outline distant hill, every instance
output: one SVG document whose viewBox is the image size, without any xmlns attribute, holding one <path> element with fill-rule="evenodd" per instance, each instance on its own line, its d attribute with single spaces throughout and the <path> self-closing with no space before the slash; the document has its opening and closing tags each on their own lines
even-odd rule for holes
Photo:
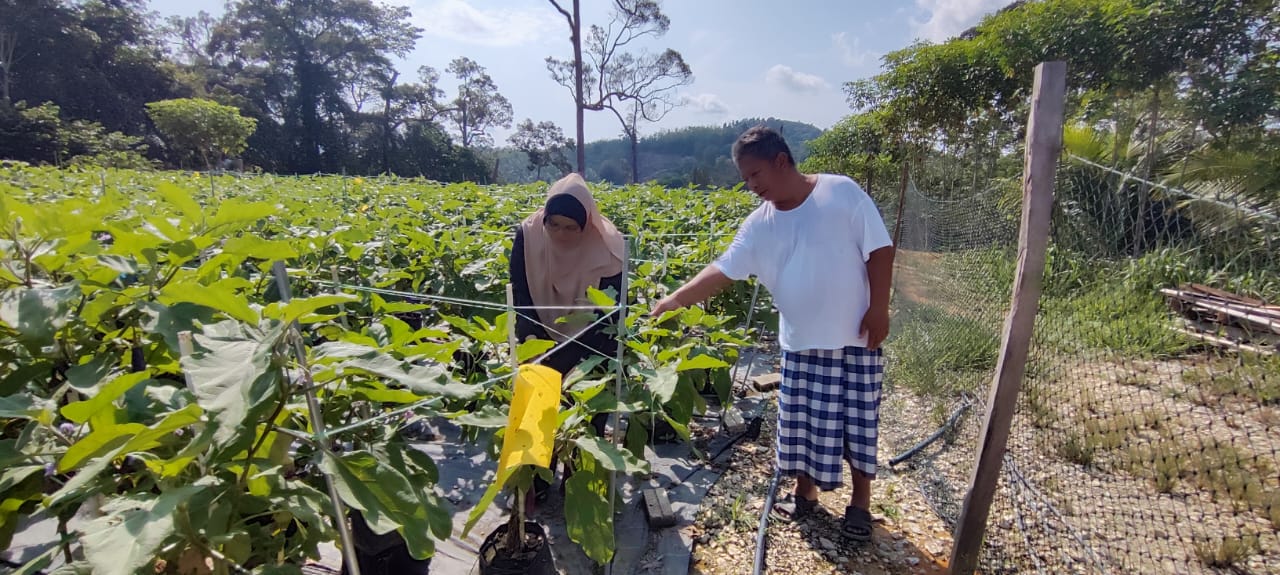
<svg viewBox="0 0 1280 575">
<path fill-rule="evenodd" d="M 639 143 L 639 172 L 641 181 L 656 181 L 666 186 L 681 187 L 690 184 L 728 186 L 738 183 L 741 179 L 731 160 L 731 145 L 740 133 L 757 124 L 764 124 L 780 131 L 786 139 L 798 161 L 803 161 L 809 154 L 808 143 L 822 133 L 821 129 L 809 124 L 772 118 L 764 119 L 752 118 L 716 126 L 690 127 L 658 133 L 642 138 Z M 630 180 L 630 146 L 627 140 L 619 138 L 588 143 L 586 147 L 587 176 L 590 181 L 604 180 L 620 184 Z M 528 171 L 524 154 L 514 149 L 500 149 L 495 151 L 499 160 L 498 173 L 501 182 L 528 182 L 536 179 L 536 174 Z M 553 179 L 555 170 L 544 170 L 543 179 Z"/>
</svg>

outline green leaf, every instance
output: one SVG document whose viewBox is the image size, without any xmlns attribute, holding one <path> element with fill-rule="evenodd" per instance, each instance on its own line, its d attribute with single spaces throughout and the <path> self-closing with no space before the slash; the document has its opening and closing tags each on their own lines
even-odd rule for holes
<svg viewBox="0 0 1280 575">
<path fill-rule="evenodd" d="M 190 404 L 180 410 L 167 414 L 161 421 L 138 433 L 123 448 L 122 453 L 126 454 L 150 449 L 160 444 L 160 440 L 172 434 L 175 430 L 200 421 L 202 412 L 201 408 L 195 404 Z"/>
<path fill-rule="evenodd" d="M 640 460 L 629 451 L 621 449 L 617 446 L 598 437 L 590 436 L 575 439 L 574 444 L 590 455 L 607 470 L 631 474 L 649 473 L 649 463 Z"/>
<path fill-rule="evenodd" d="M 9 572 L 12 575 L 39 575 L 45 573 L 45 569 L 51 564 L 55 557 L 58 557 L 63 551 L 62 546 L 55 544 L 50 544 L 49 549 L 41 553 L 28 561 L 16 570 Z"/>
<path fill-rule="evenodd" d="M 37 403 L 33 396 L 24 393 L 0 398 L 0 418 L 33 419 L 40 419 L 43 413 L 48 407 L 44 401 Z"/>
<path fill-rule="evenodd" d="M 359 301 L 357 297 L 345 294 L 330 294 L 304 298 L 292 299 L 283 309 L 278 318 L 285 323 L 290 323 L 306 315 L 327 307 L 348 303 L 353 303 Z"/>
<path fill-rule="evenodd" d="M 81 501 L 88 497 L 103 492 L 97 485 L 97 479 L 107 469 L 120 451 L 118 447 L 116 450 L 101 456 L 91 461 L 78 470 L 67 483 L 50 496 L 48 503 L 48 508 L 56 510 L 76 501 Z"/>
<path fill-rule="evenodd" d="M 222 248 L 222 252 L 227 254 L 267 261 L 286 260 L 298 257 L 298 253 L 288 241 L 278 240 L 268 240 L 252 235 L 247 235 L 227 239 Z"/>
<path fill-rule="evenodd" d="M 95 356 L 88 361 L 70 368 L 66 372 L 68 383 L 79 392 L 91 395 L 97 393 L 99 388 L 119 365 L 121 358 L 117 355 L 109 353 Z"/>
<path fill-rule="evenodd" d="M 0 472 L 0 495 L 10 496 L 7 492 L 36 474 L 42 474 L 44 470 L 44 465 L 28 465 L 7 468 L 2 472 Z"/>
<path fill-rule="evenodd" d="M 178 335 L 181 331 L 200 332 L 200 325 L 214 323 L 214 312 L 203 306 L 190 303 L 178 303 L 171 305 L 164 305 L 157 302 L 144 302 L 139 305 L 146 314 L 142 322 L 143 329 L 149 334 L 162 336 L 165 345 L 175 357 L 180 349 Z"/>
<path fill-rule="evenodd" d="M 103 410 L 114 407 L 114 401 L 130 389 L 148 379 L 151 374 L 149 370 L 126 374 L 116 378 L 101 388 L 97 394 L 87 400 L 72 403 L 65 406 L 60 410 L 63 416 L 75 423 L 80 424 L 87 422 L 94 415 Z"/>
<path fill-rule="evenodd" d="M 491 404 L 487 404 L 479 410 L 462 415 L 454 420 L 460 424 L 480 428 L 500 428 L 505 427 L 508 423 L 509 414 L 504 408 Z"/>
<path fill-rule="evenodd" d="M 82 540 L 86 559 L 92 564 L 95 575 L 132 575 L 151 564 L 160 548 L 175 532 L 175 512 L 178 506 L 203 490 L 202 486 L 188 485 L 167 491 L 152 499 L 139 501 L 134 509 L 96 519 L 87 526 Z"/>
<path fill-rule="evenodd" d="M 196 400 L 218 426 L 214 441 L 223 445 L 236 437 L 254 431 L 245 427 L 245 422 L 255 422 L 265 415 L 263 411 L 270 408 L 281 377 L 280 371 L 271 365 L 271 343 L 228 339 L 218 339 L 198 334 L 194 338 L 200 349 L 193 355 L 182 359 L 183 369 L 190 377 L 195 390 Z"/>
<path fill-rule="evenodd" d="M 403 474 L 364 450 L 335 456 L 321 457 L 320 466 L 333 480 L 336 488 L 343 501 L 361 513 L 375 534 L 384 534 L 397 529 L 406 542 L 410 554 L 421 560 L 434 554 L 434 543 L 429 535 L 432 531 L 425 500 Z"/>
<path fill-rule="evenodd" d="M 657 369 L 653 376 L 646 379 L 645 384 L 661 404 L 665 404 L 669 402 L 675 393 L 679 378 L 676 369 L 671 366 L 664 366 Z"/>
<path fill-rule="evenodd" d="M 210 228 L 226 225 L 240 224 L 253 223 L 272 215 L 277 211 L 276 207 L 266 203 L 259 202 L 251 203 L 235 198 L 230 198 L 221 203 L 215 215 L 207 222 Z"/>
<path fill-rule="evenodd" d="M 344 369 L 352 369 L 364 371 L 374 375 L 389 378 L 420 395 L 440 395 L 451 398 L 466 399 L 474 396 L 481 388 L 477 385 L 469 385 L 458 382 L 450 377 L 447 371 L 439 366 L 421 366 L 404 363 L 388 355 L 376 352 L 365 356 L 349 359 L 334 366 Z"/>
<path fill-rule="evenodd" d="M 587 291 L 587 298 L 595 306 L 605 309 L 617 307 L 617 304 L 613 297 L 595 287 L 589 287 Z"/>
<path fill-rule="evenodd" d="M 127 423 L 111 425 L 95 430 L 68 447 L 58 464 L 58 471 L 63 473 L 77 468 L 85 460 L 96 457 L 123 446 L 135 435 L 146 430 L 147 426 L 140 423 Z"/>
<path fill-rule="evenodd" d="M 207 286 L 194 281 L 168 284 L 162 291 L 159 298 L 162 303 L 171 306 L 178 303 L 192 303 L 222 312 L 233 318 L 256 326 L 259 321 L 258 313 L 250 307 L 246 298 L 223 286 L 221 282 Z"/>
<path fill-rule="evenodd" d="M 518 362 L 522 364 L 543 354 L 550 350 L 556 346 L 556 342 L 548 340 L 534 339 L 520 343 L 517 347 L 517 354 Z"/>
<path fill-rule="evenodd" d="M 15 288 L 4 290 L 0 295 L 0 320 L 18 332 L 19 336 L 31 347 L 41 347 L 51 344 L 56 333 L 66 325 L 71 313 L 72 304 L 81 296 L 80 286 L 74 282 L 58 288 Z"/>
<path fill-rule="evenodd" d="M 600 466 L 591 470 L 579 469 L 566 481 L 564 511 L 567 530 L 570 538 L 581 546 L 588 557 L 600 564 L 606 564 L 612 559 L 616 544 L 614 536 L 613 519 L 609 503 L 609 476 Z"/>
<path fill-rule="evenodd" d="M 715 369 L 729 367 L 729 364 L 721 360 L 705 354 L 700 354 L 695 357 L 686 359 L 681 361 L 676 369 L 678 371 L 683 371 L 701 369 Z"/>
<path fill-rule="evenodd" d="M 200 206 L 193 198 L 191 193 L 170 182 L 163 182 L 157 186 L 156 191 L 166 201 L 175 206 L 186 221 L 192 224 L 199 224 L 203 219 L 203 213 Z"/>
</svg>

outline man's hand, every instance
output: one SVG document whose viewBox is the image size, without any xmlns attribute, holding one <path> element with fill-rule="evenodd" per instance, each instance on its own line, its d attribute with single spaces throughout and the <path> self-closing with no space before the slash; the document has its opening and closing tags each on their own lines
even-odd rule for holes
<svg viewBox="0 0 1280 575">
<path fill-rule="evenodd" d="M 867 349 L 874 350 L 878 348 L 888 335 L 889 327 L 889 315 L 887 306 L 871 306 L 862 319 L 860 334 L 866 338 L 867 342 Z"/>
<path fill-rule="evenodd" d="M 655 305 L 650 314 L 653 317 L 659 317 L 667 312 L 677 310 L 685 306 L 679 302 L 675 294 L 672 294 L 659 301 L 657 305 Z"/>
<path fill-rule="evenodd" d="M 654 317 L 659 317 L 664 313 L 702 302 L 733 282 L 713 265 L 708 265 L 694 278 L 670 295 L 662 299 L 653 309 L 650 315 Z"/>
</svg>

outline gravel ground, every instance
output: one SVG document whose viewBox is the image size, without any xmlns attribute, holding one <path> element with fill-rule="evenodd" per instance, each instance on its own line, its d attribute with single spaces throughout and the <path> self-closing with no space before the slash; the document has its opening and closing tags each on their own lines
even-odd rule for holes
<svg viewBox="0 0 1280 575">
<path fill-rule="evenodd" d="M 844 488 L 820 494 L 821 509 L 817 514 L 797 524 L 769 520 L 767 539 L 767 573 L 802 573 L 808 575 L 823 573 L 898 574 L 944 574 L 951 543 L 949 531 L 933 512 L 913 481 L 883 465 L 873 486 L 872 511 L 877 523 L 871 543 L 856 543 L 843 539 L 838 528 L 850 494 L 847 469 Z M 704 500 L 697 523 L 686 530 L 695 543 L 692 573 L 710 575 L 751 573 L 754 566 L 757 531 L 774 466 L 775 403 L 769 402 L 759 440 L 740 442 L 724 475 Z M 881 459 L 906 448 L 882 426 Z M 904 418 L 910 406 L 886 396 L 885 412 Z M 784 479 L 779 486 L 778 498 L 794 489 L 794 481 Z M 921 418 L 918 430 L 928 426 L 924 411 L 909 415 Z M 900 419 L 893 425 L 913 425 Z"/>
</svg>

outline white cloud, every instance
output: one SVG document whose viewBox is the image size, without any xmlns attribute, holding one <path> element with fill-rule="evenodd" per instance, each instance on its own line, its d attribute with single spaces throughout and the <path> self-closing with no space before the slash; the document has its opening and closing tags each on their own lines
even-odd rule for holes
<svg viewBox="0 0 1280 575">
<path fill-rule="evenodd" d="M 701 113 L 709 114 L 722 115 L 728 113 L 728 107 L 716 94 L 705 94 L 686 95 L 681 99 L 681 103 Z"/>
<path fill-rule="evenodd" d="M 818 76 L 797 71 L 788 66 L 778 64 L 769 69 L 766 74 L 766 82 L 794 92 L 817 92 L 825 89 L 828 85 L 826 81 Z"/>
<path fill-rule="evenodd" d="M 929 14 L 926 21 L 912 21 L 917 37 L 937 42 L 944 41 L 962 32 L 978 22 L 983 15 L 996 10 L 1008 4 L 1009 0 L 916 0 L 916 7 Z"/>
<path fill-rule="evenodd" d="M 876 58 L 877 54 L 871 51 L 861 49 L 861 41 L 858 37 L 853 38 L 852 45 L 848 40 L 845 32 L 840 32 L 832 35 L 832 41 L 845 66 L 852 67 L 860 67 L 865 65 L 872 61 Z"/>
<path fill-rule="evenodd" d="M 474 6 L 467 0 L 438 0 L 428 5 L 413 8 L 416 23 L 425 30 L 424 34 L 437 36 L 460 42 L 495 47 L 512 47 L 533 43 L 558 30 L 557 25 L 567 30 L 565 23 L 554 18 L 556 13 L 552 10 L 481 8 Z"/>
</svg>

